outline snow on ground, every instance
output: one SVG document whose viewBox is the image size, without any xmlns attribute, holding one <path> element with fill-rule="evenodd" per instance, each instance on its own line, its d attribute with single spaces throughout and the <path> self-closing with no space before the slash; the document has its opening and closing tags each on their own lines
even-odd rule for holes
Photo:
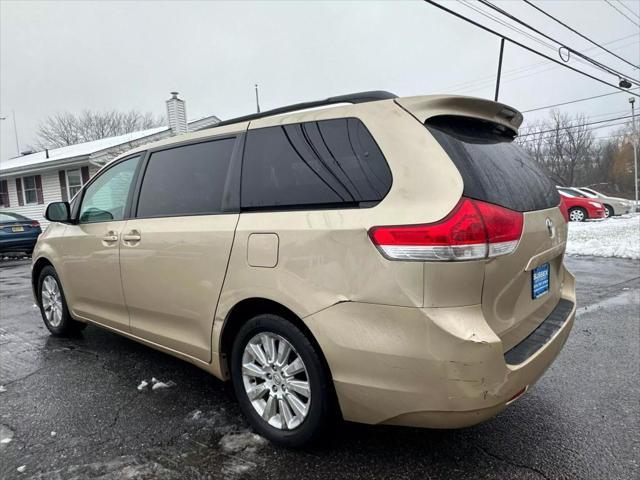
<svg viewBox="0 0 640 480">
<path fill-rule="evenodd" d="M 7 444 L 11 442 L 14 436 L 14 433 L 8 426 L 0 424 L 0 444 Z"/>
<path fill-rule="evenodd" d="M 219 443 L 225 453 L 237 453 L 244 450 L 250 449 L 254 450 L 257 448 L 266 444 L 266 440 L 262 437 L 249 431 L 236 433 L 230 433 L 222 437 Z"/>
<path fill-rule="evenodd" d="M 153 377 L 151 380 L 151 390 L 154 390 L 170 388 L 176 386 L 176 383 L 172 381 L 163 382 Z M 137 387 L 137 391 L 144 391 L 150 383 L 144 378 Z"/>
<path fill-rule="evenodd" d="M 635 259 L 640 259 L 640 214 L 628 214 L 618 217 L 613 217 L 602 220 L 582 222 L 569 222 L 569 229 L 567 247 L 566 251 L 568 255 L 578 256 L 585 255 L 603 257 L 613 257 Z"/>
</svg>

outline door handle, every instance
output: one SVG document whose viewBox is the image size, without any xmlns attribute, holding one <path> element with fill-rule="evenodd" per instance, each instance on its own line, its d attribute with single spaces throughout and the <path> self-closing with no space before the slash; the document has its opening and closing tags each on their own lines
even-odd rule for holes
<svg viewBox="0 0 640 480">
<path fill-rule="evenodd" d="M 118 235 L 116 232 L 112 231 L 108 231 L 102 238 L 103 243 L 107 244 L 111 244 L 118 241 Z"/>
<path fill-rule="evenodd" d="M 140 231 L 139 233 L 137 230 L 133 230 L 123 235 L 122 238 L 124 242 L 135 243 L 139 242 L 141 239 Z"/>
</svg>

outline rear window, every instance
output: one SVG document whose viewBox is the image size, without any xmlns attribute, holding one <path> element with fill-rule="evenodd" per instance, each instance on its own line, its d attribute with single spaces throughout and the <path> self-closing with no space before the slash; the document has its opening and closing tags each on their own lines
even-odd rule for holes
<svg viewBox="0 0 640 480">
<path fill-rule="evenodd" d="M 520 212 L 539 210 L 555 207 L 561 202 L 555 185 L 524 149 L 514 143 L 512 134 L 504 127 L 482 120 L 456 116 L 439 116 L 427 120 L 426 126 L 456 165 L 463 179 L 465 196 L 495 204 Z"/>
<path fill-rule="evenodd" d="M 263 128 L 249 131 L 246 140 L 242 172 L 241 204 L 244 209 L 339 208 L 369 206 L 382 200 L 390 189 L 392 180 L 391 173 L 384 157 L 373 138 L 361 121 L 353 118 L 347 118 Z"/>
<path fill-rule="evenodd" d="M 28 218 L 18 214 L 6 212 L 2 212 L 1 214 L 0 212 L 0 222 L 4 222 L 25 221 L 31 221 Z"/>
</svg>

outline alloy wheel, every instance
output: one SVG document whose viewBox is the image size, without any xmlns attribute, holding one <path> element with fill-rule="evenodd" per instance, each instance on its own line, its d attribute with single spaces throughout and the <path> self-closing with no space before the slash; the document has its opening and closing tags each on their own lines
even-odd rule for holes
<svg viewBox="0 0 640 480">
<path fill-rule="evenodd" d="M 281 336 L 268 332 L 261 332 L 253 337 L 245 346 L 242 359 L 242 378 L 246 394 L 256 412 L 270 425 L 281 430 L 293 430 L 303 422 L 309 413 L 311 401 L 311 391 L 308 373 L 304 362 L 291 343 Z"/>
<path fill-rule="evenodd" d="M 52 327 L 59 327 L 62 321 L 63 308 L 61 292 L 57 280 L 52 276 L 48 275 L 43 279 L 41 290 L 41 303 L 47 320 Z"/>
</svg>

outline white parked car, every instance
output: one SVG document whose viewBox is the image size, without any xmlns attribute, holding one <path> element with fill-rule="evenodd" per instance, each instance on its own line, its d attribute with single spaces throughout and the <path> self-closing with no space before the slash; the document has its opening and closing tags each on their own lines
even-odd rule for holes
<svg viewBox="0 0 640 480">
<path fill-rule="evenodd" d="M 622 198 L 608 196 L 587 187 L 583 187 L 577 188 L 573 187 L 570 189 L 587 198 L 592 198 L 597 199 L 604 204 L 606 211 L 606 217 L 621 215 L 629 213 L 633 210 L 633 202 Z"/>
</svg>

